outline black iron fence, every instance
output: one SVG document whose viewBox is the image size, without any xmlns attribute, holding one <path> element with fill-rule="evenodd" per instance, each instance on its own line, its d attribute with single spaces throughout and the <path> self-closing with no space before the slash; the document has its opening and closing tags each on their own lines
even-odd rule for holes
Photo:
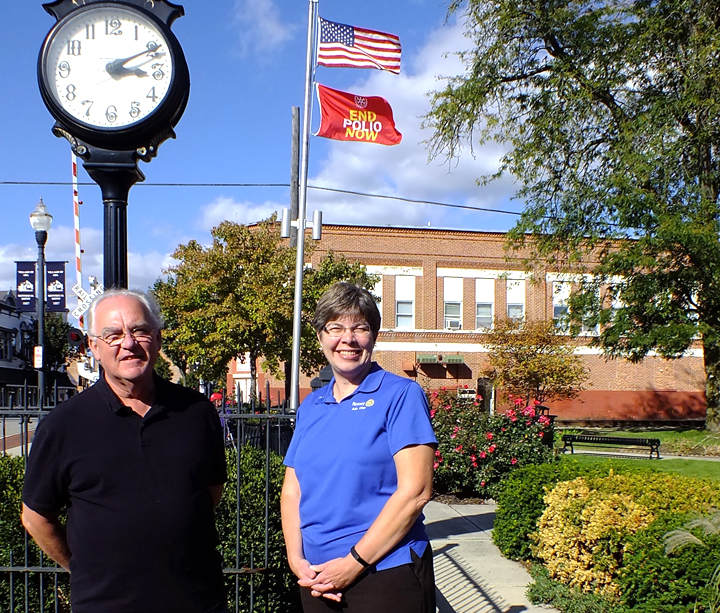
<svg viewBox="0 0 720 613">
<path fill-rule="evenodd" d="M 294 416 L 286 413 L 283 407 L 257 406 L 250 404 L 239 409 L 231 407 L 219 409 L 225 435 L 230 475 L 217 516 L 231 611 L 238 613 L 287 612 L 294 610 L 292 591 L 295 583 L 289 573 L 282 549 L 278 503 L 282 469 L 281 458 L 287 450 L 294 427 Z M 20 493 L 18 486 L 37 425 L 52 409 L 29 406 L 0 406 L 0 480 L 0 611 L 14 613 L 69 613 L 69 575 L 43 554 L 20 525 Z"/>
</svg>

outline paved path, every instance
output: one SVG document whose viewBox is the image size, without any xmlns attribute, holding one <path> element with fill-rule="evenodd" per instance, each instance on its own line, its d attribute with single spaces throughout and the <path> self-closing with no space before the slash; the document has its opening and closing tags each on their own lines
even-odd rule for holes
<svg viewBox="0 0 720 613">
<path fill-rule="evenodd" d="M 436 584 L 438 591 L 438 613 L 557 613 L 556 609 L 544 606 L 532 605 L 525 596 L 526 587 L 533 580 L 521 564 L 504 558 L 492 541 L 491 534 L 496 508 L 496 504 L 470 505 L 448 505 L 432 501 L 424 508 L 426 528 L 433 547 Z"/>
<path fill-rule="evenodd" d="M 36 420 L 32 419 L 29 424 L 21 424 L 18 418 L 15 417 L 11 418 L 0 418 L 0 454 L 5 453 L 9 455 L 20 455 L 25 444 L 25 440 L 27 436 L 32 440 L 36 425 Z"/>
</svg>

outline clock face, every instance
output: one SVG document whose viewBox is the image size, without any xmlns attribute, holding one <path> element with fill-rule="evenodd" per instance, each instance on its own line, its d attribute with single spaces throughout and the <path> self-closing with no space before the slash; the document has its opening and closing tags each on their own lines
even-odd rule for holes
<svg viewBox="0 0 720 613">
<path fill-rule="evenodd" d="M 169 44 L 153 20 L 142 13 L 119 5 L 103 5 L 70 14 L 64 21 L 60 22 L 48 41 L 43 58 L 42 70 L 47 89 L 57 104 L 76 121 L 91 128 L 113 130 L 120 130 L 142 121 L 157 109 L 169 92 L 173 74 L 173 58 Z"/>
</svg>

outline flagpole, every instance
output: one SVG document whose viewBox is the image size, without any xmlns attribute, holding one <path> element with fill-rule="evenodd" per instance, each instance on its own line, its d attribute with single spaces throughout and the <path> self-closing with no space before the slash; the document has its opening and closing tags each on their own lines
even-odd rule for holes
<svg viewBox="0 0 720 613">
<path fill-rule="evenodd" d="M 309 0 L 308 15 L 308 25 L 305 92 L 304 96 L 304 113 L 302 126 L 301 163 L 299 182 L 299 192 L 295 282 L 292 349 L 290 409 L 296 411 L 299 405 L 300 350 L 302 327 L 302 295 L 304 260 L 305 228 L 309 143 L 309 139 L 312 103 L 312 91 L 315 55 L 316 32 L 317 26 L 317 8 L 318 0 Z"/>
</svg>

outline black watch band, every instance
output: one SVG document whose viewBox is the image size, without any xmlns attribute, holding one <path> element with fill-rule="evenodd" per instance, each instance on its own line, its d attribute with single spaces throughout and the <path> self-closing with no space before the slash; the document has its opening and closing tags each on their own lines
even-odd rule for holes
<svg viewBox="0 0 720 613">
<path fill-rule="evenodd" d="M 358 563 L 362 565 L 364 569 L 368 569 L 371 565 L 362 558 L 357 552 L 354 545 L 350 549 L 350 553 L 352 556 Z"/>
</svg>

